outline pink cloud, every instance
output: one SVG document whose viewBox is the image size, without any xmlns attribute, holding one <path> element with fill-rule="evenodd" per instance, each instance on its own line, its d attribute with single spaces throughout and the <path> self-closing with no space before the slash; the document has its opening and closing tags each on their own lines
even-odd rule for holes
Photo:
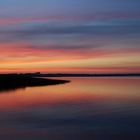
<svg viewBox="0 0 140 140">
<path fill-rule="evenodd" d="M 140 19 L 140 14 L 138 13 L 119 12 L 106 12 L 104 13 L 94 13 L 86 15 L 87 14 L 83 15 L 84 14 L 80 15 L 81 14 L 74 16 L 70 16 L 66 15 L 68 16 L 62 15 L 49 16 L 39 17 L 35 17 L 19 18 L 0 18 L 0 25 L 8 25 L 22 23 L 27 22 L 31 23 L 29 22 L 46 22 L 55 20 L 58 21 L 83 21 L 98 20 L 102 20 L 119 19 Z"/>
</svg>

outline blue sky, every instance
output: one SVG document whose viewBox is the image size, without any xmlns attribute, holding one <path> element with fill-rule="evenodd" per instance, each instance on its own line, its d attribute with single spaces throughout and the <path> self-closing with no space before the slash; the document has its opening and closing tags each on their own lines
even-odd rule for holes
<svg viewBox="0 0 140 140">
<path fill-rule="evenodd" d="M 20 16 L 38 16 L 63 15 L 67 15 L 67 14 L 72 16 L 84 14 L 100 13 L 109 12 L 124 12 L 130 14 L 132 13 L 137 14 L 140 12 L 140 7 L 139 9 L 140 3 L 140 1 L 138 0 L 105 0 L 107 1 L 101 0 L 77 0 L 73 1 L 67 0 L 1 0 L 0 3 L 0 9 L 4 12 L 0 12 L 1 13 L 0 16 L 9 16 L 13 17 Z"/>
</svg>

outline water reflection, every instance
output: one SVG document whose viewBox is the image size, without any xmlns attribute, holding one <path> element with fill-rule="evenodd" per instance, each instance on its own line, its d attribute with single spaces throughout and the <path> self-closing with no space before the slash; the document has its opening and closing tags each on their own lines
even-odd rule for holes
<svg viewBox="0 0 140 140">
<path fill-rule="evenodd" d="M 40 87 L 26 88 L 25 90 L 21 90 L 11 91 L 11 94 L 0 94 L 0 137 L 4 139 L 11 139 L 12 136 L 16 140 L 20 139 L 27 140 L 33 139 L 38 140 L 61 140 L 65 139 L 70 140 L 86 140 L 84 139 L 92 140 L 117 139 L 121 140 L 122 139 L 138 139 L 140 135 L 139 133 L 140 129 L 140 79 L 138 78 L 74 78 L 70 79 L 67 79 L 73 82 L 63 85 L 52 86 L 44 87 Z"/>
</svg>

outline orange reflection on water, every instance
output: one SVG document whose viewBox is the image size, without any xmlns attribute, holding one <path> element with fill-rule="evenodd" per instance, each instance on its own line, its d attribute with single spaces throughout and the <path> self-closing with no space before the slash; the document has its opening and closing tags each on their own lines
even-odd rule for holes
<svg viewBox="0 0 140 140">
<path fill-rule="evenodd" d="M 86 102 L 84 103 L 95 102 L 101 103 L 104 102 L 139 102 L 140 100 L 140 78 L 64 78 L 71 80 L 71 82 L 67 84 L 53 86 L 35 87 L 23 89 L 20 89 L 15 91 L 5 92 L 1 92 L 0 97 L 0 108 L 1 110 L 10 109 L 14 110 L 15 109 L 23 109 L 29 107 L 35 107 L 43 105 L 47 105 L 47 106 L 51 105 L 75 103 L 81 103 Z"/>
</svg>

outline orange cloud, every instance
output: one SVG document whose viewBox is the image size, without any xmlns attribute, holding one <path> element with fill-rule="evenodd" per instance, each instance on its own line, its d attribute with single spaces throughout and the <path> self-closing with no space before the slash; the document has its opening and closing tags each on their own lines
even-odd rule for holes
<svg viewBox="0 0 140 140">
<path fill-rule="evenodd" d="M 35 47 L 23 42 L 19 42 L 17 43 L 6 43 L 0 44 L 0 49 L 1 53 L 0 58 L 0 72 L 25 72 L 29 71 L 32 72 L 36 71 L 49 72 L 83 72 L 81 73 L 87 72 L 91 72 L 89 73 L 96 72 L 139 72 L 140 64 L 140 50 L 138 49 L 133 49 L 129 48 L 125 49 L 105 49 L 101 48 L 85 49 L 56 49 L 56 47 L 51 49 L 51 47 L 39 47 Z"/>
</svg>

